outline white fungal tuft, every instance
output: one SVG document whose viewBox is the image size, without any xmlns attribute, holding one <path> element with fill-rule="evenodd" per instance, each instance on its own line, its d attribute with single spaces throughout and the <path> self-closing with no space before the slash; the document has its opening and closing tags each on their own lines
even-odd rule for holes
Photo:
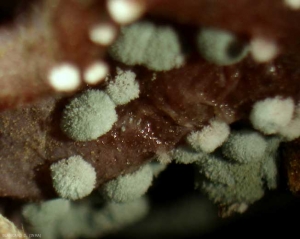
<svg viewBox="0 0 300 239">
<path fill-rule="evenodd" d="M 115 202 L 124 202 L 131 201 L 144 195 L 152 183 L 153 175 L 152 169 L 149 165 L 145 165 L 137 171 L 131 174 L 127 174 L 119 177 L 113 180 L 112 180 L 105 184 L 102 191 L 105 197 Z"/>
<path fill-rule="evenodd" d="M 93 190 L 95 186 L 96 180 L 96 173 L 94 167 L 84 160 L 81 156 L 77 155 L 78 156 L 73 156 L 67 159 L 61 160 L 51 165 L 51 174 L 54 188 L 60 197 L 73 200 L 77 200 L 89 195 Z"/>
<path fill-rule="evenodd" d="M 256 102 L 254 105 L 250 115 L 250 120 L 254 128 L 268 135 L 277 133 L 281 128 L 287 126 L 291 120 L 293 115 L 294 109 L 294 101 L 290 98 L 284 99 L 280 97 L 273 98 L 269 98 Z"/>
<path fill-rule="evenodd" d="M 65 63 L 60 65 L 59 65 L 51 69 L 50 73 L 48 75 L 48 79 L 51 86 L 57 91 L 71 91 L 75 90 L 79 87 L 80 83 L 80 73 L 77 67 L 71 64 Z"/>
<path fill-rule="evenodd" d="M 105 62 L 99 61 L 92 63 L 85 71 L 84 74 L 84 81 L 88 84 L 94 85 L 95 84 L 99 83 L 103 80 L 104 80 L 109 71 L 109 67 L 108 66 Z"/>
<path fill-rule="evenodd" d="M 230 159 L 234 160 L 241 163 L 255 162 L 262 161 L 266 156 L 267 142 L 262 135 L 254 131 L 239 130 L 241 131 L 235 131 L 231 133 L 227 141 L 222 145 L 222 151 L 223 155 Z"/>
<path fill-rule="evenodd" d="M 113 125 L 117 120 L 117 115 L 114 102 L 110 98 L 105 92 L 97 90 L 88 90 L 79 96 L 75 97 L 65 108 L 63 112 L 63 116 L 61 120 L 61 129 L 67 136 L 76 141 L 83 141 L 94 140 L 110 131 Z"/>
<path fill-rule="evenodd" d="M 106 46 L 111 44 L 115 39 L 117 34 L 117 30 L 115 26 L 111 24 L 107 23 L 103 24 L 99 24 L 91 28 L 89 32 L 89 36 L 91 41 L 97 44 Z"/>
<path fill-rule="evenodd" d="M 251 54 L 253 58 L 256 62 L 261 63 L 268 62 L 272 60 L 278 55 L 279 51 L 279 49 L 277 45 L 274 41 L 268 39 L 262 38 L 254 38 L 251 42 L 250 44 Z"/>
<path fill-rule="evenodd" d="M 174 29 L 168 26 L 157 26 L 149 22 L 138 22 L 128 26 L 121 28 L 121 34 L 110 48 L 110 55 L 116 60 L 128 65 L 142 65 L 151 70 L 158 71 L 167 71 L 181 66 L 184 62 L 184 58 L 181 52 L 180 41 Z"/>
<path fill-rule="evenodd" d="M 98 213 L 99 216 L 95 218 L 97 219 L 101 219 L 99 214 L 101 214 L 107 217 L 110 222 L 111 222 L 113 231 L 120 229 L 125 227 L 125 225 L 129 225 L 140 220 L 141 219 L 146 216 L 150 209 L 149 201 L 145 197 L 141 197 L 132 201 L 124 203 L 118 203 L 110 202 L 100 211 L 102 212 Z M 102 225 L 101 221 L 98 221 L 100 226 L 103 226 Z"/>
<path fill-rule="evenodd" d="M 229 126 L 225 123 L 221 121 L 217 120 L 211 120 L 209 125 L 204 127 L 202 130 L 193 132 L 187 136 L 187 141 L 194 149 L 198 151 L 202 151 L 206 153 L 210 153 L 223 144 L 223 143 L 227 138 L 230 132 Z"/>
<path fill-rule="evenodd" d="M 158 150 L 156 153 L 156 157 L 158 158 L 156 158 L 159 163 L 163 165 L 167 165 L 167 164 L 171 163 L 172 160 L 171 153 L 169 152 Z"/>
<path fill-rule="evenodd" d="M 108 11 L 110 15 L 113 19 L 116 22 L 120 24 L 128 24 L 135 21 L 136 20 L 141 17 L 145 10 L 145 6 L 144 3 L 139 0 L 107 0 L 107 5 Z"/>
<path fill-rule="evenodd" d="M 48 224 L 50 224 L 54 222 L 58 219 L 66 214 L 70 209 L 70 201 L 63 199 L 54 199 L 52 200 L 47 201 L 40 203 L 31 203 L 24 206 L 22 210 L 22 214 L 25 219 L 33 226 L 38 227 L 44 227 Z"/>
<path fill-rule="evenodd" d="M 299 10 L 300 8 L 300 0 L 284 0 L 284 4 L 291 9 L 295 10 Z"/>
<path fill-rule="evenodd" d="M 299 137 L 300 137 L 300 106 L 297 106 L 297 107 L 295 110 L 294 116 L 292 120 L 285 126 L 280 128 L 279 130 L 279 134 L 284 137 L 285 140 L 287 141 L 291 141 Z"/>
<path fill-rule="evenodd" d="M 163 164 L 159 162 L 152 162 L 151 161 L 150 166 L 152 170 L 154 178 L 155 177 L 159 177 L 157 176 L 167 168 L 167 164 Z"/>
<path fill-rule="evenodd" d="M 204 28 L 198 33 L 197 40 L 198 49 L 201 54 L 203 58 L 212 63 L 219 65 L 231 65 L 236 63 L 240 61 L 247 56 L 248 52 L 248 48 L 246 44 L 240 40 L 233 34 L 227 31 L 213 28 Z"/>
<path fill-rule="evenodd" d="M 109 83 L 106 89 L 106 92 L 117 105 L 122 105 L 126 104 L 135 99 L 138 98 L 140 92 L 139 87 L 139 83 L 135 80 L 136 76 L 137 75 L 133 72 L 128 70 L 129 71 L 124 71 L 119 68 L 117 68 L 117 74 L 114 80 Z"/>
<path fill-rule="evenodd" d="M 172 155 L 175 162 L 179 164 L 192 164 L 196 163 L 196 164 L 202 161 L 206 158 L 206 154 L 202 152 L 196 151 L 193 149 L 189 147 L 183 146 L 177 148 L 172 151 Z"/>
</svg>

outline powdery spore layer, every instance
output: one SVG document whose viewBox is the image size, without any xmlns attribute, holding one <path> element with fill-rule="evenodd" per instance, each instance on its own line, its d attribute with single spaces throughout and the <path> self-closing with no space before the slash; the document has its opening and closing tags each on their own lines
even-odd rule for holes
<svg viewBox="0 0 300 239">
<path fill-rule="evenodd" d="M 51 165 L 51 174 L 53 182 L 53 185 L 57 193 L 63 198 L 74 200 L 82 198 L 90 194 L 93 190 L 95 186 L 96 180 L 96 173 L 94 168 L 80 156 L 76 155 L 78 156 L 73 156 L 67 159 L 61 160 Z"/>
<path fill-rule="evenodd" d="M 107 133 L 111 129 L 113 125 L 117 120 L 117 114 L 115 110 L 115 104 L 105 92 L 97 90 L 88 90 L 79 96 L 74 98 L 65 108 L 63 112 L 63 116 L 61 122 L 61 129 L 67 136 L 76 141 L 87 141 L 96 139 L 101 136 Z"/>
</svg>

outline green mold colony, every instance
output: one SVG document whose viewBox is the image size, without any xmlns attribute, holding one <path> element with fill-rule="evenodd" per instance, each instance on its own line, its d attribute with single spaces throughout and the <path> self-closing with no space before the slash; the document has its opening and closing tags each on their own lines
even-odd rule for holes
<svg viewBox="0 0 300 239">
<path fill-rule="evenodd" d="M 118 118 L 115 108 L 115 103 L 111 99 L 104 91 L 96 90 L 87 90 L 79 96 L 75 97 L 65 108 L 63 112 L 63 116 L 61 120 L 61 128 L 64 133 L 70 138 L 76 141 L 87 141 L 94 140 L 110 131 L 114 124 Z"/>
</svg>

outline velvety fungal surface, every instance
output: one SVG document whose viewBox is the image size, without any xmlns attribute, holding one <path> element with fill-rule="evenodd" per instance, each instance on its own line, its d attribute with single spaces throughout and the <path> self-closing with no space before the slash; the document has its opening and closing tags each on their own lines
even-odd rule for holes
<svg viewBox="0 0 300 239">
<path fill-rule="evenodd" d="M 0 197 L 29 203 L 46 202 L 65 195 L 69 199 L 70 209 L 65 216 L 66 224 L 60 224 L 58 220 L 49 227 L 51 238 L 55 239 L 60 236 L 65 238 L 94 237 L 119 229 L 145 216 L 149 210 L 147 200 L 141 197 L 147 190 L 154 178 L 170 164 L 192 164 L 196 169 L 196 176 L 193 180 L 198 189 L 220 207 L 222 216 L 227 216 L 236 212 L 242 213 L 269 190 L 287 182 L 290 190 L 297 195 L 300 190 L 299 141 L 300 129 L 300 43 L 300 13 L 296 1 L 266 0 L 255 3 L 251 0 L 236 1 L 224 0 L 175 0 L 23 0 L 0 4 Z M 59 162 L 63 162 L 65 168 L 71 167 L 66 159 L 79 156 L 89 170 L 73 171 L 68 175 L 66 184 L 58 186 L 64 190 L 74 183 L 79 187 L 71 188 L 72 195 L 58 191 L 56 181 L 54 185 L 50 174 Z M 140 189 L 134 180 L 122 181 L 129 175 L 138 175 L 139 168 L 148 167 L 147 179 Z M 102 185 L 113 185 L 108 198 L 100 195 Z M 129 194 L 124 198 L 114 200 L 127 202 L 123 204 L 111 202 L 114 193 Z M 15 212 L 15 221 L 21 224 L 20 206 Z M 71 231 L 60 225 L 74 225 Z M 40 214 L 39 207 L 36 203 L 32 208 Z M 84 183 L 89 185 L 88 191 L 83 190 Z M 285 164 L 284 172 L 278 169 Z M 122 190 L 115 190 L 120 184 Z M 84 198 L 78 202 L 71 201 Z M 135 213 L 131 215 L 131 207 Z"/>
</svg>

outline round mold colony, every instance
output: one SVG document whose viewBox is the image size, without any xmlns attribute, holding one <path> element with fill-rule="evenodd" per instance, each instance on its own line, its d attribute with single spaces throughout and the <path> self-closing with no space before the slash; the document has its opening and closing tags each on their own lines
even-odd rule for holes
<svg viewBox="0 0 300 239">
<path fill-rule="evenodd" d="M 227 216 L 237 212 L 242 213 L 246 211 L 249 205 L 262 198 L 266 189 L 274 189 L 277 187 L 278 171 L 278 149 L 281 138 L 277 137 L 266 137 L 255 131 L 245 130 L 232 131 L 227 140 L 215 152 L 207 153 L 202 150 L 194 150 L 191 145 L 181 146 L 173 150 L 171 155 L 176 163 L 183 164 L 195 164 L 197 171 L 195 181 L 195 185 L 199 190 L 207 195 L 212 201 L 226 209 L 222 215 Z M 245 205 L 244 210 L 241 210 L 241 205 Z"/>
<path fill-rule="evenodd" d="M 84 72 L 84 80 L 87 84 L 94 85 L 98 84 L 104 80 L 109 71 L 109 67 L 108 64 L 102 61 L 96 61 L 87 67 Z"/>
<path fill-rule="evenodd" d="M 182 146 L 177 148 L 172 151 L 172 156 L 175 162 L 179 164 L 190 164 L 197 163 L 204 159 L 206 156 L 207 155 L 203 152 L 199 151 L 195 151 L 193 148 L 185 146 Z"/>
<path fill-rule="evenodd" d="M 221 121 L 217 120 L 211 120 L 208 125 L 199 131 L 195 131 L 191 133 L 187 136 L 187 141 L 194 149 L 198 151 L 202 151 L 206 153 L 210 153 L 223 144 L 223 143 L 227 138 L 229 136 L 230 130 L 229 126 L 225 123 Z"/>
<path fill-rule="evenodd" d="M 31 203 L 24 206 L 22 210 L 22 214 L 25 219 L 33 226 L 40 227 L 47 224 L 47 223 L 51 223 L 61 217 L 69 211 L 71 206 L 70 201 L 69 201 L 65 199 L 53 199 L 39 204 L 37 203 Z"/>
<path fill-rule="evenodd" d="M 90 40 L 96 44 L 107 46 L 111 44 L 115 39 L 117 35 L 117 27 L 110 23 L 105 23 L 107 24 L 98 24 L 92 27 L 89 32 L 89 36 Z"/>
<path fill-rule="evenodd" d="M 271 146 L 271 141 L 260 160 L 243 160 L 239 159 L 239 161 L 235 163 L 233 158 L 226 159 L 219 154 L 211 155 L 207 155 L 206 159 L 200 161 L 197 165 L 199 172 L 198 178 L 196 180 L 196 187 L 208 195 L 208 197 L 216 203 L 229 206 L 243 203 L 247 205 L 251 204 L 263 197 L 263 196 L 267 186 L 270 190 L 276 188 L 277 176 L 277 157 L 278 143 L 276 147 Z M 247 158 L 254 156 L 253 155 L 252 151 L 249 155 L 242 155 Z"/>
<path fill-rule="evenodd" d="M 115 179 L 110 181 L 104 185 L 102 189 L 102 193 L 106 198 L 115 202 L 125 202 L 133 200 L 145 194 L 150 186 L 151 186 L 153 177 L 153 173 L 152 169 L 149 165 L 145 165 L 135 172 L 131 174 L 125 174 L 127 175 L 120 176 Z"/>
<path fill-rule="evenodd" d="M 119 68 L 117 68 L 117 74 L 114 80 L 110 81 L 107 86 L 105 91 L 110 97 L 114 102 L 117 105 L 122 105 L 126 104 L 135 99 L 139 97 L 140 90 L 139 89 L 139 84 L 136 80 L 136 75 L 134 72 L 130 71 L 124 71 Z"/>
<path fill-rule="evenodd" d="M 136 20 L 141 17 L 145 10 L 145 5 L 142 1 L 138 0 L 107 0 L 107 8 L 110 15 L 115 22 L 123 25 L 128 24 Z"/>
<path fill-rule="evenodd" d="M 184 61 L 184 58 L 181 52 L 180 43 L 177 34 L 173 28 L 168 26 L 158 26 L 150 22 L 138 22 L 128 26 L 122 27 L 120 35 L 110 48 L 110 54 L 114 59 L 127 65 L 142 65 L 153 71 L 167 71 L 182 66 Z"/>
<path fill-rule="evenodd" d="M 61 128 L 64 133 L 70 138 L 76 141 L 85 141 L 94 140 L 110 131 L 113 125 L 117 120 L 117 115 L 114 102 L 110 98 L 104 91 L 96 90 L 88 90 L 76 97 L 65 107 L 61 121 Z"/>
<path fill-rule="evenodd" d="M 73 156 L 67 159 L 64 159 L 52 164 L 50 168 L 51 170 L 51 174 L 52 178 L 53 186 L 59 196 L 66 199 L 75 200 L 80 199 L 87 196 L 92 192 L 95 187 L 96 181 L 96 173 L 94 168 L 80 156 L 76 155 L 78 156 Z"/>
<path fill-rule="evenodd" d="M 266 153 L 267 146 L 267 142 L 263 136 L 256 132 L 252 131 L 241 130 L 239 131 L 235 131 L 231 133 L 227 141 L 223 144 L 222 148 L 222 152 L 225 157 L 229 158 L 241 163 L 261 161 L 264 157 Z"/>
<path fill-rule="evenodd" d="M 294 102 L 290 97 L 285 99 L 281 97 L 277 96 L 278 97 L 264 99 L 255 103 L 251 112 L 250 116 L 250 120 L 254 128 L 258 130 L 267 135 L 276 133 L 283 127 L 287 126 L 292 119 L 295 107 Z"/>
<path fill-rule="evenodd" d="M 135 223 L 145 217 L 149 211 L 149 204 L 146 198 L 143 197 L 126 203 L 120 203 L 108 202 L 100 208 L 95 208 L 89 207 L 90 205 L 83 203 L 72 204 L 71 210 L 58 221 L 58 226 L 56 231 L 56 235 L 60 235 L 60 238 L 98 238 L 98 235 L 107 235 Z M 59 237 L 54 237 L 54 239 Z"/>
<path fill-rule="evenodd" d="M 84 200 L 77 202 L 73 202 L 62 199 L 56 199 L 47 201 L 40 203 L 32 203 L 25 205 L 22 209 L 22 213 L 23 217 L 30 226 L 32 233 L 42 234 L 44 239 L 71 238 L 95 238 L 99 235 L 107 234 L 123 228 L 140 220 L 149 212 L 149 203 L 147 199 L 142 197 L 129 202 L 121 203 L 107 202 L 100 208 L 91 207 L 91 205 Z"/>
<path fill-rule="evenodd" d="M 49 83 L 56 91 L 63 92 L 73 91 L 77 89 L 79 87 L 80 83 L 80 74 L 79 69 L 75 66 L 71 64 L 67 63 L 63 63 L 61 64 L 56 66 L 52 68 L 48 75 L 48 79 Z"/>
<path fill-rule="evenodd" d="M 300 8 L 300 0 L 283 0 L 285 5 L 287 5 L 285 6 L 293 10 L 299 10 Z"/>
<path fill-rule="evenodd" d="M 261 37 L 257 37 L 253 39 L 252 39 L 250 43 L 250 52 L 252 56 L 256 63 L 266 63 L 271 61 L 276 58 L 280 51 L 278 46 L 277 43 L 272 40 Z"/>
<path fill-rule="evenodd" d="M 278 132 L 280 136 L 282 136 L 283 137 L 285 141 L 291 141 L 296 139 L 300 137 L 300 107 L 298 104 L 295 110 L 294 115 L 291 121 L 285 126 L 280 128 Z"/>
<path fill-rule="evenodd" d="M 202 57 L 208 61 L 214 64 L 222 66 L 231 65 L 239 62 L 247 56 L 249 49 L 247 44 L 239 39 L 234 35 L 228 31 L 212 28 L 204 28 L 199 31 L 197 38 L 197 43 L 198 49 Z"/>
</svg>

